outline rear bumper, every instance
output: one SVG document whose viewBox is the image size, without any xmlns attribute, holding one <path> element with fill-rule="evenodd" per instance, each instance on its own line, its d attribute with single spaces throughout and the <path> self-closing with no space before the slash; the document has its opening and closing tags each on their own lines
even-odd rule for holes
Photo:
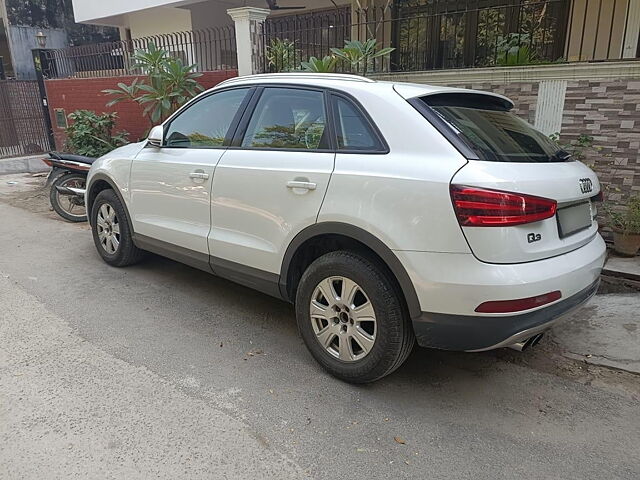
<svg viewBox="0 0 640 480">
<path fill-rule="evenodd" d="M 496 348 L 518 342 L 550 327 L 553 323 L 588 300 L 596 291 L 606 255 L 606 247 L 601 237 L 597 234 L 589 243 L 574 251 L 552 258 L 520 264 L 490 264 L 478 261 L 473 255 L 418 252 L 396 252 L 407 270 L 418 295 L 422 313 L 412 319 L 418 344 L 422 346 L 451 350 L 475 351 Z M 488 314 L 475 312 L 476 307 L 485 301 L 506 300 L 532 297 L 559 290 L 563 298 L 550 305 L 518 313 Z"/>
<path fill-rule="evenodd" d="M 595 282 L 579 292 L 548 307 L 519 315 L 501 316 L 468 316 L 423 312 L 421 316 L 413 320 L 413 326 L 417 341 L 420 346 L 450 350 L 469 351 L 484 351 L 507 346 L 524 340 L 551 327 L 555 323 L 584 304 L 596 294 L 600 281 L 599 277 Z"/>
</svg>

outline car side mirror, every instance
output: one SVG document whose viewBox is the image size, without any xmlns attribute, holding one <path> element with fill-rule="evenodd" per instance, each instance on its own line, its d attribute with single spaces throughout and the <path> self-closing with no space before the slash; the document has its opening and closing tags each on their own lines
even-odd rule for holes
<svg viewBox="0 0 640 480">
<path fill-rule="evenodd" d="M 159 148 L 163 146 L 163 142 L 164 132 L 163 126 L 159 125 L 153 127 L 150 131 L 147 140 L 148 144 L 155 147 Z"/>
</svg>

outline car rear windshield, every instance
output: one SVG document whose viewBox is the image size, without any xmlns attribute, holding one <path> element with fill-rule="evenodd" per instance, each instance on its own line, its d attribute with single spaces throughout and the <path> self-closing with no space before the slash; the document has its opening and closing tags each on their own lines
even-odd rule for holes
<svg viewBox="0 0 640 480">
<path fill-rule="evenodd" d="M 443 120 L 452 128 L 454 134 L 458 135 L 478 156 L 482 160 L 491 161 L 533 163 L 562 162 L 569 160 L 570 155 L 561 149 L 555 142 L 509 111 L 510 105 L 505 101 L 496 97 L 477 94 L 442 94 L 421 98 L 425 103 Z"/>
</svg>

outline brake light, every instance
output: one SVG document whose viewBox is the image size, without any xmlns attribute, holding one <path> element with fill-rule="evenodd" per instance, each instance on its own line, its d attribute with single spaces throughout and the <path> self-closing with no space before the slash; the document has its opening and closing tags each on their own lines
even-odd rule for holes
<svg viewBox="0 0 640 480">
<path fill-rule="evenodd" d="M 497 226 L 501 227 L 525 224 L 540 221 L 554 216 L 557 208 L 557 202 L 553 200 L 524 194 L 458 185 L 451 185 L 450 192 L 460 226 L 479 226 L 484 227 Z"/>
<path fill-rule="evenodd" d="M 533 297 L 511 300 L 491 301 L 485 302 L 476 307 L 475 311 L 481 313 L 508 313 L 526 310 L 538 307 L 559 300 L 562 296 L 560 291 L 555 291 Z"/>
<path fill-rule="evenodd" d="M 51 167 L 52 165 L 52 161 L 48 158 L 43 158 L 42 161 L 46 164 Z"/>
</svg>

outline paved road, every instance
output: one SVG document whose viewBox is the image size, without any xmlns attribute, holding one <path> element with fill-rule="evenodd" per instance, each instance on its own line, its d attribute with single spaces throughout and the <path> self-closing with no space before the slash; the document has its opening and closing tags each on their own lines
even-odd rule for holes
<svg viewBox="0 0 640 480">
<path fill-rule="evenodd" d="M 399 372 L 372 385 L 356 387 L 334 380 L 314 363 L 297 334 L 292 308 L 287 304 L 157 256 L 127 270 L 108 267 L 96 256 L 87 226 L 64 223 L 47 214 L 37 214 L 0 204 L 0 478 L 15 478 L 257 478 L 369 479 L 374 478 L 461 478 L 638 479 L 640 475 L 640 402 L 635 393 L 637 384 L 618 389 L 615 381 L 581 382 L 558 372 L 540 370 L 497 353 L 469 354 L 416 350 Z"/>
</svg>

